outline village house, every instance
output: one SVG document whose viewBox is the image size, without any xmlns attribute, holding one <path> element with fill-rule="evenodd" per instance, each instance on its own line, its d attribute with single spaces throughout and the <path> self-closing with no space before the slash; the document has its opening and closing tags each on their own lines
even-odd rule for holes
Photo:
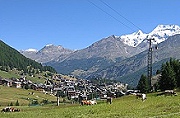
<svg viewBox="0 0 180 118">
<path fill-rule="evenodd" d="M 14 81 L 7 79 L 2 79 L 1 81 L 2 85 L 9 86 L 7 87 L 12 87 L 12 82 Z"/>
</svg>

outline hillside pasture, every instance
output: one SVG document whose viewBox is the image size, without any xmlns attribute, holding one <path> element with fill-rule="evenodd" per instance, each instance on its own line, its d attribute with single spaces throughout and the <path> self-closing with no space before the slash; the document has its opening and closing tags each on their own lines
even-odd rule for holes
<svg viewBox="0 0 180 118">
<path fill-rule="evenodd" d="M 35 117 L 42 118 L 46 118 L 50 117 L 57 118 L 92 118 L 90 117 L 99 118 L 147 118 L 145 117 L 152 118 L 163 118 L 161 117 L 170 118 L 178 118 L 180 115 L 180 96 L 167 96 L 161 95 L 163 96 L 157 96 L 157 94 L 149 94 L 148 93 L 147 98 L 143 103 L 141 99 L 136 99 L 136 97 L 132 95 L 122 97 L 117 99 L 113 99 L 113 100 L 112 104 L 108 104 L 104 101 L 105 102 L 98 102 L 98 105 L 81 106 L 78 104 L 71 105 L 67 104 L 62 105 L 58 106 L 29 106 L 31 107 L 25 106 L 20 106 L 21 112 L 15 113 L 0 113 L 1 118 L 11 117 L 12 118 L 17 118 L 15 117 L 24 118 Z"/>
<path fill-rule="evenodd" d="M 20 71 L 14 70 L 10 70 L 9 72 L 1 71 L 0 69 L 0 76 L 3 78 L 10 78 L 8 79 L 13 78 L 20 78 L 23 76 L 20 75 Z M 26 79 L 32 81 L 34 83 L 44 83 L 46 79 L 44 79 L 46 78 L 42 76 L 45 74 L 43 73 L 39 73 L 41 74 L 35 74 L 35 77 L 29 76 L 27 73 L 26 78 Z M 43 78 L 38 78 L 39 76 L 43 77 Z"/>
<path fill-rule="evenodd" d="M 0 106 L 6 106 L 10 105 L 11 102 L 14 106 L 18 99 L 18 101 L 20 106 L 27 106 L 32 103 L 33 100 L 35 100 L 39 102 L 40 104 L 43 100 L 47 99 L 45 100 L 52 101 L 56 101 L 56 97 L 55 96 L 51 96 L 40 91 L 30 90 L 32 89 L 27 90 L 19 88 L 18 89 L 16 88 L 4 86 L 0 85 Z"/>
<path fill-rule="evenodd" d="M 17 78 L 21 77 L 19 76 L 14 72 L 10 71 L 12 72 L 8 72 L 2 71 L 0 69 L 0 76 L 3 78 L 14 78 L 12 77 Z"/>
</svg>

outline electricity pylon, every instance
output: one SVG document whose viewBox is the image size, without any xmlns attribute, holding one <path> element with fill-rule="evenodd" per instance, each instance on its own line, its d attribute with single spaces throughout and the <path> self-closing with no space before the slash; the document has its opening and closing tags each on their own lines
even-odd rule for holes
<svg viewBox="0 0 180 118">
<path fill-rule="evenodd" d="M 152 39 L 147 39 L 149 43 L 148 56 L 148 71 L 147 72 L 148 76 L 148 80 L 150 92 L 152 89 L 152 85 L 151 81 L 152 77 L 152 54 L 153 50 L 152 45 L 152 41 L 156 41 L 155 40 L 154 38 L 150 38 Z"/>
</svg>

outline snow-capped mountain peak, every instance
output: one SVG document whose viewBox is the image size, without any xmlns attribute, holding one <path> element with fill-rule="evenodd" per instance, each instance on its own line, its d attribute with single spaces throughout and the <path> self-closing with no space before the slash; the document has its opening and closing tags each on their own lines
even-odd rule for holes
<svg viewBox="0 0 180 118">
<path fill-rule="evenodd" d="M 146 38 L 147 34 L 145 34 L 140 30 L 131 34 L 125 35 L 120 36 L 122 42 L 130 46 L 135 47 L 140 44 L 143 40 L 144 39 Z"/>
<path fill-rule="evenodd" d="M 128 45 L 133 47 L 137 47 L 141 42 L 145 42 L 144 40 L 147 38 L 154 38 L 156 41 L 156 43 L 160 43 L 164 41 L 170 36 L 177 35 L 175 34 L 180 34 L 180 27 L 177 25 L 158 25 L 153 31 L 148 34 L 143 33 L 141 30 L 138 31 L 131 34 L 125 35 L 120 36 L 122 42 Z"/>
<path fill-rule="evenodd" d="M 170 36 L 177 35 L 175 34 L 180 34 L 180 27 L 177 25 L 158 25 L 153 31 L 148 34 L 148 38 L 153 38 L 158 42 L 156 43 L 160 43 L 164 41 Z"/>
<path fill-rule="evenodd" d="M 132 33 L 135 35 L 142 35 L 144 33 L 140 30 L 137 30 L 139 31 Z"/>
<path fill-rule="evenodd" d="M 180 27 L 177 25 L 159 25 L 152 31 L 157 32 L 162 31 L 169 30 L 173 32 L 173 31 L 180 30 Z"/>
</svg>

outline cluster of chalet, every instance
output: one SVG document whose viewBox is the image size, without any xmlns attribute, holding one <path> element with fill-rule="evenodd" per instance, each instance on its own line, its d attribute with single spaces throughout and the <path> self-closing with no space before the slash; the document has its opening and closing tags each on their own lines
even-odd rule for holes
<svg viewBox="0 0 180 118">
<path fill-rule="evenodd" d="M 16 78 L 12 79 L 5 79 L 0 77 L 0 85 L 5 85 L 11 87 L 21 88 L 28 89 L 33 89 L 35 90 L 44 92 L 49 94 L 54 95 L 61 97 L 68 97 L 68 99 L 79 99 L 80 97 L 83 99 L 101 98 L 114 97 L 119 97 L 123 95 L 124 95 L 127 90 L 127 84 L 119 83 L 121 82 L 115 83 L 108 85 L 104 83 L 102 84 L 95 84 L 88 80 L 80 79 L 68 79 L 61 76 L 55 76 L 51 79 L 46 79 L 45 83 L 41 84 L 43 83 L 38 84 L 34 83 L 29 80 L 26 80 L 25 77 L 24 77 L 17 79 Z"/>
<path fill-rule="evenodd" d="M 40 83 L 39 84 L 35 83 L 34 83 L 31 81 L 26 79 L 26 77 L 17 78 L 13 78 L 9 79 L 0 77 L 0 85 L 2 85 L 10 87 L 20 88 L 27 89 L 31 89 L 39 91 L 51 91 L 52 88 L 50 87 L 48 87 L 48 85 Z"/>
<path fill-rule="evenodd" d="M 33 85 L 33 84 L 30 80 L 26 80 L 25 77 L 20 78 L 18 79 L 14 78 L 10 79 L 5 78 L 5 79 L 1 77 L 0 78 L 0 85 L 4 85 L 10 87 L 21 88 L 25 88 L 25 87 Z"/>
<path fill-rule="evenodd" d="M 101 98 L 114 97 L 119 97 L 123 95 L 124 95 L 127 90 L 127 84 L 119 83 L 121 82 L 115 83 L 113 83 L 108 85 L 104 83 L 98 84 L 92 83 L 90 80 L 80 79 L 69 80 L 61 78 L 56 77 L 56 82 L 53 83 L 52 81 L 48 83 L 52 83 L 50 84 L 53 85 L 53 93 L 60 97 L 64 96 L 64 95 L 68 97 L 68 99 L 80 99 L 78 98 L 85 99 Z M 61 81 L 58 84 L 57 80 Z"/>
</svg>

